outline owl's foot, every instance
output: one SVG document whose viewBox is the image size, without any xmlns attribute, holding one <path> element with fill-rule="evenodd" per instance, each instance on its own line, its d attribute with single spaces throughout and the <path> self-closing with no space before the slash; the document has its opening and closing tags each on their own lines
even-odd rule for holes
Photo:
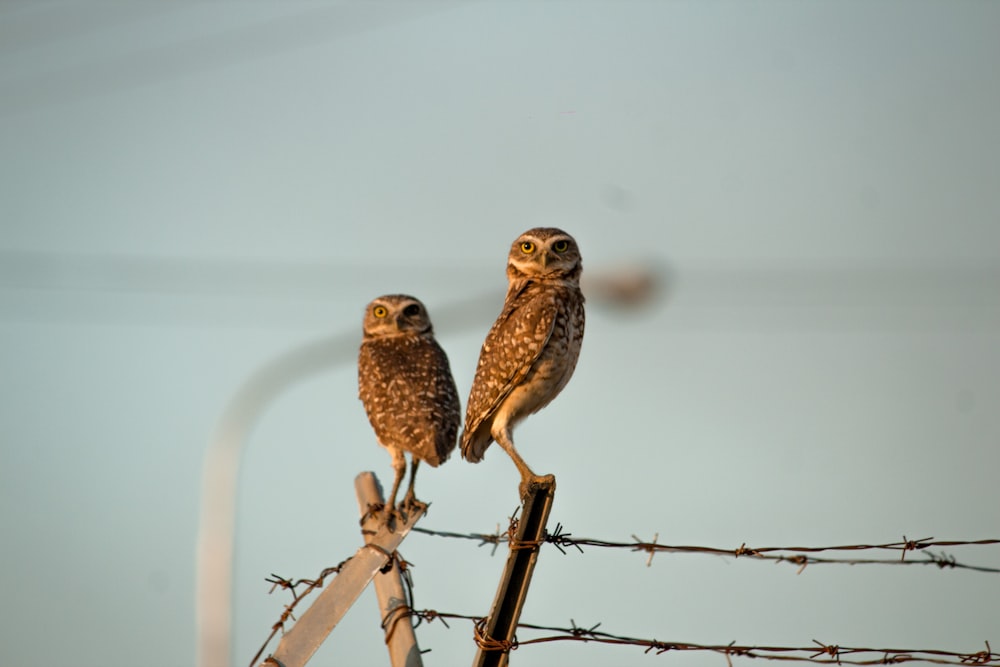
<svg viewBox="0 0 1000 667">
<path fill-rule="evenodd" d="M 401 519 L 399 511 L 393 507 L 384 506 L 380 513 L 379 522 L 380 526 L 388 528 L 391 532 L 394 532 L 397 520 L 397 519 Z"/>
<path fill-rule="evenodd" d="M 406 520 L 414 513 L 418 511 L 426 512 L 429 504 L 419 500 L 411 493 L 408 492 L 398 507 L 400 513 Z"/>
<path fill-rule="evenodd" d="M 556 482 L 554 475 L 538 475 L 533 474 L 522 477 L 519 487 L 519 491 L 522 502 L 538 490 L 547 489 L 554 490 Z"/>
</svg>

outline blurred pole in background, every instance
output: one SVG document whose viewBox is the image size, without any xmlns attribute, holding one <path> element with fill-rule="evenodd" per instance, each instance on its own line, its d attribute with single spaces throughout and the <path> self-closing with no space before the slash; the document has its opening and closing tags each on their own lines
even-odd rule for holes
<svg viewBox="0 0 1000 667">
<path fill-rule="evenodd" d="M 256 418 L 278 393 L 291 384 L 340 363 L 352 360 L 357 335 L 341 334 L 312 341 L 289 351 L 266 364 L 249 377 L 229 403 L 207 450 L 204 463 L 196 562 L 196 593 L 197 665 L 205 667 L 224 667 L 230 665 L 230 644 L 232 565 L 237 481 L 244 444 Z"/>
<path fill-rule="evenodd" d="M 225 667 L 231 664 L 232 586 L 237 486 L 243 449 L 257 418 L 277 395 L 296 382 L 340 364 L 355 362 L 360 335 L 360 313 L 357 331 L 324 337 L 295 347 L 262 366 L 247 379 L 229 403 L 209 444 L 204 461 L 199 528 L 196 551 L 196 664 L 200 667 Z M 662 268 L 651 263 L 635 262 L 627 269 L 589 274 L 584 272 L 582 288 L 590 306 L 621 308 L 644 308 L 662 288 L 665 274 Z M 438 331 L 456 331 L 481 326 L 484 336 L 504 299 L 500 291 L 435 309 L 432 315 Z"/>
</svg>

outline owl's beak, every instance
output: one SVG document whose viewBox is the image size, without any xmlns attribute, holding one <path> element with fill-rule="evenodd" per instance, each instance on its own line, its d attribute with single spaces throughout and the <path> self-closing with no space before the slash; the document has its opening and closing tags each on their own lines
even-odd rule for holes
<svg viewBox="0 0 1000 667">
<path fill-rule="evenodd" d="M 547 264 L 549 259 L 549 254 L 546 250 L 541 253 L 540 259 L 541 265 L 543 269 L 547 268 Z"/>
</svg>

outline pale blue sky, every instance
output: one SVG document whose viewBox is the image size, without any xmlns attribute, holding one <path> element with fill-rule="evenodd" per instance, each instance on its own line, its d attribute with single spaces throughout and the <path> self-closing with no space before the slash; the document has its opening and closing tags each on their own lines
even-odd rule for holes
<svg viewBox="0 0 1000 667">
<path fill-rule="evenodd" d="M 6 2 L 0 6 L 0 521 L 4 536 L 0 641 L 7 661 L 23 665 L 181 666 L 195 661 L 194 562 L 202 460 L 225 406 L 253 372 L 285 351 L 323 337 L 355 334 L 342 363 L 292 386 L 264 411 L 245 449 L 237 509 L 233 665 L 246 665 L 287 601 L 263 581 L 271 573 L 307 578 L 353 554 L 359 543 L 352 480 L 359 471 L 392 472 L 357 401 L 353 352 L 365 303 L 382 292 L 413 292 L 430 308 L 464 399 L 481 342 L 503 300 L 505 250 L 520 231 L 545 223 L 576 235 L 588 277 L 650 265 L 668 282 L 645 310 L 617 310 L 592 297 L 582 360 L 563 396 L 518 429 L 518 448 L 536 471 L 556 473 L 559 485 L 552 516 L 576 536 L 623 540 L 660 534 L 660 542 L 728 547 L 996 537 L 1000 414 L 1000 3 L 888 1 L 874 2 L 686 2 L 196 3 Z M 999 575 L 888 567 L 786 568 L 744 560 L 658 555 L 647 570 L 643 554 L 543 551 L 522 620 L 551 625 L 600 623 L 609 632 L 674 641 L 803 645 L 811 642 L 977 651 L 998 636 Z M 433 504 L 425 527 L 488 533 L 516 507 L 517 472 L 499 449 L 476 467 L 459 459 L 421 471 L 417 493 Z M 414 535 L 400 549 L 413 564 L 418 607 L 485 615 L 504 560 L 470 544 Z M 366 594 L 313 660 L 315 664 L 387 664 L 373 597 Z M 640 649 L 557 644 L 521 648 L 516 665 L 654 663 Z M 471 628 L 433 623 L 418 630 L 428 666 L 471 663 Z M 984 548 L 951 552 L 964 562 L 1000 567 L 1000 550 Z M 686 664 L 720 664 L 708 654 L 685 656 Z"/>
</svg>

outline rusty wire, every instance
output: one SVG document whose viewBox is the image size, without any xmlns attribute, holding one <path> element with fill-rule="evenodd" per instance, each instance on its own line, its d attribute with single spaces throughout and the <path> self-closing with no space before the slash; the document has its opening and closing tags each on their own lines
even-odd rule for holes
<svg viewBox="0 0 1000 667">
<path fill-rule="evenodd" d="M 713 652 L 723 655 L 731 667 L 733 657 L 757 658 L 777 661 L 848 665 L 884 665 L 913 662 L 947 665 L 981 665 L 985 667 L 1000 667 L 1000 653 L 994 653 L 988 641 L 984 642 L 986 649 L 976 652 L 959 652 L 937 649 L 869 648 L 826 643 L 813 639 L 811 645 L 798 647 L 755 645 L 740 645 L 734 641 L 727 644 L 703 644 L 632 637 L 599 630 L 601 622 L 588 627 L 579 625 L 571 618 L 569 628 L 520 622 L 516 628 L 549 634 L 520 639 L 516 635 L 510 642 L 488 637 L 485 617 L 426 609 L 416 610 L 407 606 L 398 608 L 393 624 L 406 617 L 415 618 L 414 627 L 437 620 L 450 630 L 449 620 L 466 620 L 473 624 L 473 641 L 484 651 L 510 651 L 529 645 L 564 641 L 638 647 L 656 655 L 672 652 Z M 270 640 L 283 626 L 295 605 L 314 589 L 322 586 L 325 577 L 343 567 L 343 562 L 335 567 L 325 569 L 317 579 L 293 581 L 272 575 L 272 591 L 279 587 L 289 590 L 293 596 L 293 603 L 286 606 L 281 618 L 274 626 L 271 634 L 251 662 L 251 667 L 256 664 Z M 300 594 L 294 589 L 303 583 L 308 587 Z"/>
<path fill-rule="evenodd" d="M 285 606 L 277 622 L 272 625 L 271 631 L 250 663 L 250 667 L 254 667 L 272 640 L 279 632 L 284 633 L 286 622 L 290 619 L 296 621 L 292 611 L 312 591 L 323 586 L 328 576 L 338 574 L 351 558 L 349 557 L 336 565 L 323 569 L 315 579 L 288 579 L 272 573 L 265 581 L 273 585 L 267 593 L 271 594 L 278 589 L 289 590 L 293 598 L 292 603 Z M 385 641 L 388 645 L 397 623 L 402 619 L 414 616 L 423 617 L 413 612 L 413 583 L 409 569 L 412 564 L 404 559 L 397 550 L 390 554 L 376 545 L 365 544 L 380 550 L 388 556 L 388 561 L 379 571 L 384 574 L 389 572 L 394 566 L 399 568 L 406 598 L 403 604 L 392 609 L 383 617 L 381 626 L 385 632 Z M 296 589 L 300 586 L 305 586 L 301 593 Z M 427 620 L 433 620 L 433 616 L 428 616 Z"/>
<path fill-rule="evenodd" d="M 483 651 L 511 651 L 527 645 L 565 641 L 639 647 L 657 655 L 673 651 L 684 652 L 714 652 L 724 655 L 730 667 L 734 656 L 792 662 L 808 662 L 821 664 L 880 665 L 915 662 L 949 665 L 982 665 L 986 667 L 1000 667 L 1000 653 L 993 653 L 989 643 L 985 642 L 986 649 L 978 652 L 958 652 L 936 649 L 869 648 L 844 646 L 811 640 L 814 645 L 801 647 L 740 645 L 735 642 L 714 645 L 631 637 L 598 630 L 600 622 L 589 627 L 579 626 L 571 618 L 569 628 L 518 622 L 517 629 L 549 633 L 520 640 L 516 634 L 510 642 L 488 636 L 486 617 L 424 609 L 413 609 L 412 584 L 409 580 L 409 564 L 395 551 L 389 565 L 397 564 L 404 576 L 407 601 L 382 618 L 382 627 L 389 635 L 403 618 L 411 618 L 415 629 L 422 623 L 438 620 L 450 630 L 449 620 L 467 620 L 473 624 L 473 641 Z M 270 593 L 279 588 L 291 591 L 293 602 L 285 606 L 280 618 L 272 627 L 271 633 L 250 663 L 251 667 L 257 664 L 266 647 L 278 632 L 283 632 L 295 606 L 315 589 L 322 587 L 326 578 L 340 571 L 349 558 L 335 566 L 324 569 L 316 579 L 291 580 L 273 574 L 265 580 L 272 584 Z M 979 544 L 997 542 L 981 540 L 962 544 Z M 453 533 L 447 536 L 470 538 L 467 536 Z M 581 547 L 575 541 L 568 546 Z M 911 562 L 894 560 L 878 562 Z M 297 588 L 304 585 L 305 589 L 300 592 Z M 883 545 L 870 545 L 875 548 Z"/>
<path fill-rule="evenodd" d="M 256 665 L 272 639 L 280 632 L 284 633 L 286 623 L 289 619 L 296 620 L 292 612 L 299 603 L 312 591 L 323 586 L 326 578 L 339 572 L 351 558 L 347 558 L 335 566 L 324 568 L 315 579 L 305 579 L 291 580 L 272 573 L 265 581 L 272 584 L 269 594 L 280 588 L 291 592 L 293 599 L 291 604 L 285 605 L 278 621 L 273 624 L 270 633 L 250 662 L 250 667 Z M 300 586 L 306 587 L 301 593 L 296 590 Z"/>
<path fill-rule="evenodd" d="M 384 632 L 384 641 L 388 646 L 394 634 L 397 624 L 403 619 L 413 615 L 414 600 L 412 576 L 410 572 L 411 563 L 405 560 L 397 550 L 393 552 L 387 564 L 379 571 L 383 574 L 387 574 L 395 565 L 399 570 L 400 578 L 403 585 L 404 599 L 397 605 L 388 610 L 382 619 L 381 626 Z"/>
<path fill-rule="evenodd" d="M 516 649 L 518 645 L 516 637 L 511 641 L 499 639 L 490 636 L 487 629 L 488 619 L 484 617 L 483 618 L 473 619 L 474 633 L 473 637 L 475 642 L 480 649 L 484 651 L 508 651 Z"/>
<path fill-rule="evenodd" d="M 643 541 L 633 533 L 631 542 L 573 537 L 571 533 L 564 532 L 561 524 L 557 524 L 554 532 L 546 532 L 538 544 L 551 543 L 564 554 L 570 546 L 583 553 L 583 547 L 625 549 L 647 553 L 646 565 L 650 566 L 654 553 L 694 553 L 737 558 L 746 557 L 796 565 L 800 574 L 810 564 L 891 565 L 935 565 L 940 569 L 963 569 L 987 573 L 1000 573 L 1000 568 L 970 565 L 958 562 L 953 556 L 928 551 L 932 547 L 1000 545 L 1000 539 L 961 540 L 909 539 L 904 536 L 902 541 L 879 544 L 857 544 L 815 547 L 802 546 L 780 547 L 748 547 L 745 542 L 735 549 L 701 546 L 659 544 L 657 533 L 651 541 Z M 433 536 L 480 541 L 478 546 L 493 545 L 493 554 L 500 543 L 510 543 L 515 525 L 512 517 L 511 528 L 502 533 L 499 528 L 493 533 L 461 533 L 414 527 L 413 531 Z M 814 553 L 844 551 L 851 552 L 865 550 L 899 551 L 901 558 L 895 559 L 821 557 L 809 555 Z M 906 553 L 923 551 L 924 559 L 906 559 Z M 511 548 L 522 548 L 536 545 L 519 542 Z"/>
<path fill-rule="evenodd" d="M 984 642 L 987 649 L 976 652 L 957 652 L 935 649 L 868 648 L 829 644 L 813 639 L 813 645 L 798 647 L 725 644 L 711 645 L 630 637 L 597 630 L 601 622 L 590 627 L 578 626 L 572 618 L 570 628 L 518 623 L 520 629 L 551 633 L 546 635 L 509 641 L 501 641 L 485 636 L 486 618 L 477 616 L 428 610 L 411 610 L 410 614 L 418 619 L 416 625 L 423 621 L 440 620 L 447 627 L 446 619 L 468 620 L 473 624 L 473 636 L 476 643 L 482 650 L 511 651 L 523 646 L 560 641 L 573 641 L 638 647 L 657 655 L 673 651 L 685 652 L 698 651 L 724 654 L 730 667 L 732 656 L 773 660 L 827 664 L 880 665 L 913 662 L 953 665 L 983 665 L 989 667 L 1000 667 L 1000 653 L 993 653 L 988 641 Z"/>
<path fill-rule="evenodd" d="M 410 564 L 395 551 L 382 571 L 387 572 L 394 564 L 399 567 L 405 584 L 407 600 L 382 618 L 387 641 L 402 618 L 415 618 L 414 627 L 439 619 L 448 628 L 447 619 L 464 619 L 474 622 L 473 638 L 480 649 L 511 651 L 522 645 L 559 641 L 576 641 L 645 646 L 647 652 L 659 654 L 670 651 L 712 651 L 723 653 L 731 666 L 731 655 L 778 660 L 863 665 L 880 665 L 915 661 L 942 664 L 1000 666 L 1000 654 L 993 654 L 987 641 L 987 651 L 958 653 L 933 649 L 921 650 L 858 648 L 823 644 L 813 639 L 816 646 L 806 648 L 726 645 L 704 645 L 633 638 L 597 631 L 600 622 L 588 629 L 579 627 L 571 620 L 571 629 L 519 623 L 519 628 L 552 632 L 556 634 L 524 640 L 500 641 L 486 635 L 486 620 L 481 617 L 414 609 Z M 748 547 L 745 542 L 735 549 L 699 546 L 659 544 L 657 533 L 649 543 L 632 534 L 632 542 L 573 537 L 558 522 L 553 532 L 546 531 L 539 541 L 519 541 L 514 538 L 517 526 L 516 510 L 503 532 L 498 524 L 494 533 L 462 533 L 413 527 L 412 531 L 432 536 L 479 541 L 479 546 L 492 545 L 492 556 L 500 544 L 507 543 L 513 549 L 533 547 L 551 543 L 564 555 L 571 546 L 583 554 L 583 547 L 615 548 L 648 553 L 646 565 L 650 566 L 655 553 L 694 553 L 736 558 L 743 557 L 797 565 L 799 574 L 810 564 L 832 564 L 937 565 L 939 569 L 963 569 L 987 573 L 1000 573 L 1000 569 L 959 563 L 954 557 L 929 551 L 930 547 L 999 545 L 1000 539 L 960 540 L 908 539 L 880 544 L 861 544 L 815 547 Z M 350 558 L 335 566 L 326 568 L 314 579 L 291 580 L 274 574 L 265 580 L 272 584 L 270 593 L 279 588 L 291 591 L 293 602 L 286 606 L 250 665 L 255 666 L 273 637 L 284 630 L 288 619 L 295 620 L 293 609 L 314 589 L 322 587 L 326 578 L 339 572 Z M 900 552 L 900 559 L 829 558 L 810 555 L 817 552 L 887 550 Z M 923 551 L 926 558 L 905 560 L 909 551 Z M 850 658 L 864 654 L 882 654 L 881 658 Z"/>
</svg>

